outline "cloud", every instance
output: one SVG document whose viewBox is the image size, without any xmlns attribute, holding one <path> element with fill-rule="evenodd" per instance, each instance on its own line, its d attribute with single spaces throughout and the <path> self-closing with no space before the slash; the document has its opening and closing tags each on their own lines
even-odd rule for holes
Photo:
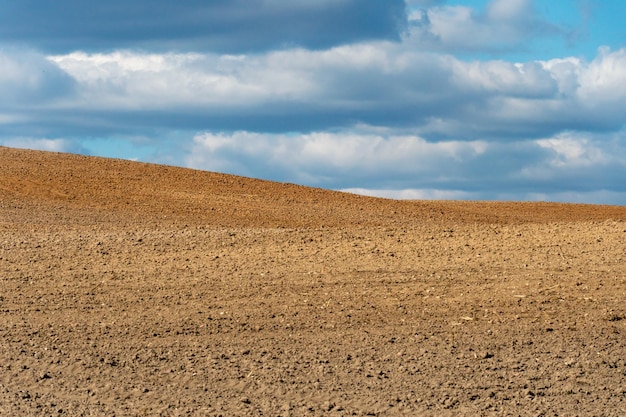
<svg viewBox="0 0 626 417">
<path fill-rule="evenodd" d="M 623 130 L 617 133 L 605 135 L 593 135 L 574 132 L 564 132 L 553 137 L 534 141 L 538 146 L 548 151 L 545 159 L 534 164 L 530 164 L 523 170 L 522 175 L 531 180 L 540 179 L 546 182 L 568 183 L 571 190 L 589 192 L 600 183 L 605 190 L 626 192 L 624 185 L 626 181 L 626 131 Z"/>
<path fill-rule="evenodd" d="M 607 138 L 593 138 L 569 132 L 543 139 L 505 143 L 484 141 L 461 142 L 457 141 L 429 142 L 420 137 L 377 133 L 375 128 L 359 126 L 344 132 L 316 132 L 309 134 L 262 134 L 249 132 L 217 133 L 206 132 L 195 136 L 187 150 L 186 165 L 195 168 L 255 177 L 262 171 L 268 179 L 342 190 L 362 194 L 398 198 L 423 198 L 436 199 L 459 198 L 482 199 L 513 199 L 558 200 L 567 196 L 601 196 L 596 188 L 601 182 L 604 195 L 616 199 L 626 195 L 626 131 Z"/>
<path fill-rule="evenodd" d="M 50 128 L 59 123 L 59 119 L 66 116 L 53 114 L 58 111 L 65 113 L 61 108 L 61 102 L 69 103 L 69 115 L 75 110 L 74 106 L 76 102 L 74 95 L 78 86 L 74 79 L 54 63 L 49 61 L 46 57 L 34 52 L 9 49 L 0 49 L 0 139 L 15 137 L 54 137 L 58 134 L 62 136 L 67 132 L 52 132 Z"/>
<path fill-rule="evenodd" d="M 251 176 L 258 172 L 272 173 L 275 180 L 298 182 L 333 188 L 348 187 L 366 180 L 367 184 L 413 182 L 421 175 L 427 176 L 436 171 L 443 164 L 450 164 L 450 170 L 427 180 L 436 182 L 448 178 L 458 178 L 464 162 L 484 152 L 486 145 L 482 142 L 460 142 L 456 141 L 429 143 L 418 136 L 385 136 L 370 134 L 315 132 L 303 135 L 287 134 L 266 134 L 238 131 L 230 134 L 206 132 L 195 136 L 186 162 L 186 166 Z"/>
<path fill-rule="evenodd" d="M 73 79 L 67 74 L 40 54 L 30 52 L 14 50 L 0 50 L 0 98 L 0 111 L 19 108 L 36 103 L 47 102 L 56 98 L 71 94 L 75 85 Z"/>
<path fill-rule="evenodd" d="M 66 53 L 78 50 L 94 52 L 138 48 L 155 51 L 177 50 L 182 51 L 208 51 L 232 53 L 257 51 L 296 46 L 319 49 L 341 44 L 377 39 L 397 39 L 406 22 L 405 5 L 402 0 L 315 0 L 229 0 L 188 0 L 181 2 L 166 0 L 137 0 L 130 2 L 119 0 L 98 1 L 94 0 L 58 0 L 54 2 L 39 2 L 31 0 L 7 0 L 0 3 L 0 37 L 6 42 L 24 45 L 55 53 Z"/>
<path fill-rule="evenodd" d="M 626 97 L 626 84 L 623 82 L 626 77 L 626 49 L 622 49 L 613 52 L 606 48 L 600 48 L 598 57 L 588 65 L 580 72 L 579 83 L 580 87 L 578 92 L 580 99 L 591 106 L 595 106 L 601 103 L 604 105 L 611 105 L 622 103 Z"/>
<path fill-rule="evenodd" d="M 76 153 L 85 153 L 85 149 L 77 141 L 59 138 L 55 139 L 43 138 L 31 138 L 17 137 L 15 138 L 10 138 L 4 139 L 0 138 L 0 146 L 4 146 L 8 147 L 38 150 L 57 152 Z"/>
<path fill-rule="evenodd" d="M 595 59 L 567 58 L 519 63 L 500 61 L 465 61 L 446 55 L 415 51 L 408 45 L 389 42 L 371 42 L 314 51 L 299 48 L 253 55 L 226 55 L 191 53 L 142 53 L 127 51 L 92 54 L 82 52 L 44 57 L 34 53 L 0 52 L 0 93 L 9 99 L 0 102 L 0 124 L 7 135 L 36 137 L 130 135 L 158 135 L 167 130 L 205 131 L 309 132 L 346 128 L 360 123 L 405 130 L 430 140 L 471 140 L 482 139 L 505 141 L 550 137 L 564 131 L 608 132 L 617 131 L 626 123 L 626 117 L 621 110 L 626 103 L 626 90 L 622 81 L 626 75 L 626 50 L 601 49 Z"/>
<path fill-rule="evenodd" d="M 406 3 L 408 8 L 412 9 L 413 8 L 422 8 L 431 7 L 438 4 L 445 3 L 446 0 L 407 0 Z"/>
<path fill-rule="evenodd" d="M 578 168 L 587 167 L 608 162 L 612 157 L 604 152 L 600 148 L 589 143 L 590 141 L 585 138 L 575 138 L 568 134 L 560 134 L 553 138 L 539 140 L 535 142 L 542 148 L 549 149 L 554 152 L 554 157 L 550 162 L 551 166 L 559 168 L 563 167 Z"/>
<path fill-rule="evenodd" d="M 556 36 L 564 39 L 568 37 L 571 29 L 557 26 L 544 19 L 535 8 L 533 0 L 490 0 L 483 12 L 478 12 L 473 8 L 465 6 L 447 5 L 413 9 L 409 16 L 409 29 L 406 33 L 407 41 L 419 48 L 426 48 L 430 50 L 448 52 L 507 52 L 524 49 L 526 42 L 537 37 Z"/>
<path fill-rule="evenodd" d="M 281 57 L 273 55 L 262 57 L 187 53 L 149 54 L 120 51 L 107 54 L 89 54 L 78 52 L 60 56 L 53 56 L 49 58 L 84 87 L 81 91 L 84 106 L 94 108 L 140 109 L 145 110 L 167 108 L 183 105 L 187 107 L 201 106 L 227 108 L 232 105 L 242 106 L 246 103 L 253 105 L 269 101 L 292 97 L 304 97 L 310 85 L 298 77 L 298 68 L 281 69 Z M 298 52 L 291 52 L 296 57 Z"/>
<path fill-rule="evenodd" d="M 626 116 L 622 110 L 626 105 L 626 49 L 600 48 L 594 58 L 571 57 L 513 62 L 494 59 L 470 59 L 449 54 L 455 51 L 494 51 L 499 48 L 516 48 L 530 40 L 562 32 L 542 21 L 530 0 L 493 1 L 481 12 L 439 1 L 414 1 L 409 5 L 411 25 L 403 38 L 364 35 L 356 40 L 339 34 L 336 43 L 287 43 L 274 50 L 272 34 L 259 33 L 265 49 L 253 51 L 224 45 L 247 38 L 235 29 L 219 48 L 170 50 L 166 40 L 161 51 L 134 49 L 143 42 L 153 42 L 161 35 L 145 38 L 124 35 L 129 49 L 68 51 L 46 55 L 13 47 L 0 50 L 0 141 L 6 145 L 53 149 L 137 159 L 379 195 L 418 198 L 527 199 L 592 198 L 626 202 L 626 160 Z M 257 0 L 265 24 L 277 22 L 263 13 L 294 16 L 318 8 L 326 13 L 358 13 L 352 0 L 287 2 L 280 0 Z M 249 10 L 232 8 L 230 3 L 218 11 L 227 23 L 254 14 Z M 81 22 L 59 34 L 57 49 L 62 51 L 63 39 L 77 35 Z M 195 38 L 182 31 L 180 44 L 191 48 Z M 140 1 L 130 7 L 129 17 L 143 9 Z M 4 2 L 0 10 L 8 5 L 22 11 L 22 2 Z M 196 12 L 218 7 L 218 3 L 209 1 Z M 385 3 L 366 3 L 364 14 Z M 153 25 L 170 24 L 149 16 Z M 23 31 L 45 30 L 28 26 Z"/>
<path fill-rule="evenodd" d="M 479 199 L 471 197 L 476 194 L 474 194 L 464 191 L 443 190 L 421 189 L 405 189 L 399 190 L 377 189 L 355 188 L 348 188 L 346 189 L 337 190 L 339 191 L 368 196 L 405 200 L 466 200 Z"/>
<path fill-rule="evenodd" d="M 624 205 L 626 200 L 624 192 L 619 192 L 603 190 L 584 192 L 550 192 L 546 193 L 536 192 L 519 192 L 515 191 L 487 192 L 475 192 L 427 189 L 407 189 L 397 190 L 377 189 L 349 188 L 338 191 L 369 196 L 405 200 L 467 200 L 476 201 L 483 200 L 516 201 L 542 201 L 574 203 Z"/>
<path fill-rule="evenodd" d="M 123 51 L 106 54 L 75 53 L 49 57 L 50 61 L 72 78 L 76 85 L 75 102 L 65 102 L 87 118 L 100 117 L 119 121 L 118 126 L 124 127 L 130 122 L 144 126 L 147 120 L 164 128 L 265 131 L 309 131 L 350 126 L 356 123 L 414 129 L 417 134 L 468 140 L 483 137 L 493 139 L 539 138 L 567 130 L 605 131 L 619 129 L 626 121 L 620 106 L 626 105 L 626 89 L 621 81 L 626 73 L 626 50 L 601 50 L 596 58 L 589 62 L 576 58 L 516 63 L 501 61 L 463 61 L 452 56 L 414 51 L 409 47 L 388 42 L 376 42 L 337 47 L 321 51 L 293 49 L 258 55 L 226 55 L 187 53 L 152 54 Z"/>
</svg>

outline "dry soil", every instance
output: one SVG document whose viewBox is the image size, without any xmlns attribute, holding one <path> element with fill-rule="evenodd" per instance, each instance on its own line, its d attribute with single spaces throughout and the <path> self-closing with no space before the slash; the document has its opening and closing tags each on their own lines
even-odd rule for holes
<svg viewBox="0 0 626 417">
<path fill-rule="evenodd" d="M 532 203 L 393 201 L 186 169 L 72 155 L 0 148 L 0 415 L 69 415 L 73 416 L 178 415 L 236 416 L 465 415 L 626 416 L 626 207 Z"/>
</svg>

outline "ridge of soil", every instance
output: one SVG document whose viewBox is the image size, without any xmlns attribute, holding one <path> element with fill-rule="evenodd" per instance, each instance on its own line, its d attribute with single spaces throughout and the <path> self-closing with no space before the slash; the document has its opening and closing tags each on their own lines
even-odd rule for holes
<svg viewBox="0 0 626 417">
<path fill-rule="evenodd" d="M 0 147 L 0 415 L 340 415 L 626 415 L 626 207 L 576 204 L 389 200 L 182 168 L 101 158 Z"/>
</svg>

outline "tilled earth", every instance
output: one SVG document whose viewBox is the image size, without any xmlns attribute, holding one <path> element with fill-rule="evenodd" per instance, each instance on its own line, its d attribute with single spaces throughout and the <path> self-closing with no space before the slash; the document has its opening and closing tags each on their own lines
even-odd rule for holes
<svg viewBox="0 0 626 417">
<path fill-rule="evenodd" d="M 250 416 L 465 415 L 626 416 L 626 207 L 532 203 L 441 202 L 385 200 L 192 170 L 105 159 L 0 148 L 0 415 L 164 415 Z"/>
</svg>

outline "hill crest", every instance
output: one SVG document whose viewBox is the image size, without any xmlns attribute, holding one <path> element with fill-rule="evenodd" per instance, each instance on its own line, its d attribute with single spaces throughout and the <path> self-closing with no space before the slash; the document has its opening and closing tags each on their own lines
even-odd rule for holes
<svg viewBox="0 0 626 417">
<path fill-rule="evenodd" d="M 538 222 L 626 220 L 626 207 L 552 203 L 509 202 L 427 201 L 402 201 L 362 196 L 310 187 L 177 167 L 97 157 L 0 147 L 0 207 L 27 207 L 39 210 L 80 210 L 108 216 L 128 216 L 137 220 L 170 221 L 229 227 L 326 227 L 356 225 L 401 226 L 423 221 L 432 221 L 447 224 L 475 222 L 486 223 L 515 223 Z"/>
</svg>

